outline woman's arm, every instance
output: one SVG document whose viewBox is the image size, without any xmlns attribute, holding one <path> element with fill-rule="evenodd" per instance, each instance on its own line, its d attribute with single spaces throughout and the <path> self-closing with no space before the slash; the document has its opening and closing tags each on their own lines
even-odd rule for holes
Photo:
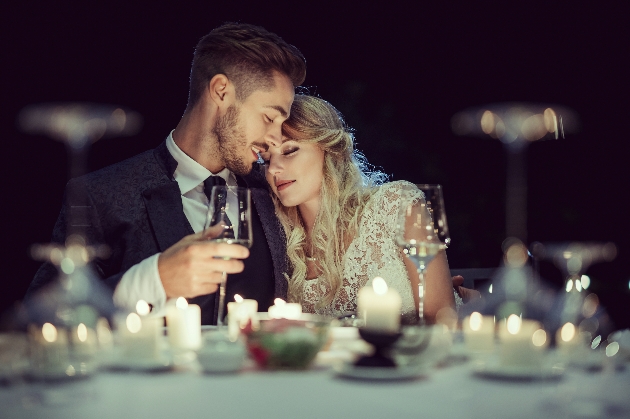
<svg viewBox="0 0 630 419">
<path fill-rule="evenodd" d="M 424 276 L 425 282 L 424 317 L 429 324 L 435 323 L 436 316 L 440 309 L 447 307 L 454 309 L 455 305 L 453 291 L 452 281 L 445 251 L 441 250 L 436 256 L 428 265 Z M 416 267 L 408 257 L 403 254 L 404 261 L 412 287 L 414 296 L 414 300 L 417 308 L 419 297 L 418 292 L 419 278 Z"/>
</svg>

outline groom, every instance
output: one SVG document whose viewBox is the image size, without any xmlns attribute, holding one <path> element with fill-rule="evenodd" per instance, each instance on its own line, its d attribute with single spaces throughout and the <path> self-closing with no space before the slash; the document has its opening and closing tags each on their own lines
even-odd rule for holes
<svg viewBox="0 0 630 419">
<path fill-rule="evenodd" d="M 157 148 L 69 182 L 63 207 L 53 231 L 53 242 L 63 243 L 70 232 L 78 232 L 85 237 L 88 245 L 105 244 L 112 250 L 108 259 L 95 259 L 93 265 L 103 281 L 113 289 L 116 304 L 132 308 L 140 298 L 151 304 L 155 312 L 162 312 L 168 299 L 183 296 L 202 307 L 202 324 L 214 324 L 217 320 L 216 290 L 223 272 L 229 273 L 225 301 L 231 301 L 235 293 L 257 300 L 262 312 L 272 305 L 275 297 L 287 298 L 285 238 L 276 217 L 264 175 L 252 168 L 267 141 L 281 141 L 281 124 L 288 118 L 296 87 L 304 81 L 306 71 L 305 60 L 298 49 L 263 28 L 245 24 L 228 23 L 215 29 L 200 40 L 195 50 L 191 72 L 188 103 L 184 114 L 176 127 Z M 254 238 L 252 248 L 206 241 L 213 235 L 202 236 L 208 201 L 203 185 L 218 184 L 249 187 L 253 196 L 252 225 Z M 27 292 L 28 299 L 56 276 L 56 268 L 46 262 L 38 271 Z M 82 221 L 68 226 L 69 214 Z"/>
</svg>

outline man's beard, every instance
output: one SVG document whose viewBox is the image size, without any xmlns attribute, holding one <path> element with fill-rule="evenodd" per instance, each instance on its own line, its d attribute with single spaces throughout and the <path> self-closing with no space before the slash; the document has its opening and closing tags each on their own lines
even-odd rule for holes
<svg viewBox="0 0 630 419">
<path fill-rule="evenodd" d="M 250 173 L 252 169 L 252 164 L 246 161 L 238 154 L 244 152 L 247 147 L 247 141 L 239 123 L 240 110 L 233 105 L 231 105 L 224 116 L 218 118 L 212 132 L 216 136 L 218 143 L 219 151 L 225 165 L 230 171 L 238 175 L 246 175 Z"/>
</svg>

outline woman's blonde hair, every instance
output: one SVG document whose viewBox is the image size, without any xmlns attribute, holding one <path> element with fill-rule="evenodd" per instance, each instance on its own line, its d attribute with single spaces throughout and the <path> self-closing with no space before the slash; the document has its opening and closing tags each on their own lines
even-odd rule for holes
<svg viewBox="0 0 630 419">
<path fill-rule="evenodd" d="M 306 95 L 296 95 L 291 110 L 290 118 L 283 124 L 283 136 L 299 142 L 316 143 L 324 152 L 323 179 L 320 192 L 321 205 L 311 236 L 311 247 L 306 242 L 306 231 L 297 207 L 286 207 L 274 196 L 275 210 L 287 236 L 287 254 L 292 271 L 288 278 L 288 297 L 290 301 L 302 302 L 302 292 L 307 272 L 306 260 L 308 247 L 321 270 L 321 278 L 328 292 L 320 302 L 320 307 L 330 304 L 341 286 L 343 278 L 343 256 L 351 240 L 357 232 L 361 213 L 375 188 L 388 178 L 382 172 L 373 170 L 361 153 L 354 149 L 354 136 L 341 115 L 330 103 L 317 97 Z"/>
</svg>

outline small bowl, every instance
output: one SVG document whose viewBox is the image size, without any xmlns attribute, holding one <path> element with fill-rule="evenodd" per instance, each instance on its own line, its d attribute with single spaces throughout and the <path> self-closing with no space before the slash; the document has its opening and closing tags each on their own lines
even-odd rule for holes
<svg viewBox="0 0 630 419">
<path fill-rule="evenodd" d="M 322 316 L 303 314 L 298 320 L 278 319 L 261 319 L 258 330 L 250 330 L 244 331 L 247 337 L 247 347 L 251 356 L 260 367 L 268 369 L 279 369 L 298 370 L 308 368 L 327 341 L 330 323 L 330 319 Z"/>
<path fill-rule="evenodd" d="M 209 373 L 228 373 L 237 372 L 241 369 L 246 356 L 246 351 L 245 346 L 242 340 L 231 341 L 226 333 L 219 331 L 212 331 L 204 335 L 202 347 L 197 352 L 197 359 L 204 372 Z"/>
</svg>

